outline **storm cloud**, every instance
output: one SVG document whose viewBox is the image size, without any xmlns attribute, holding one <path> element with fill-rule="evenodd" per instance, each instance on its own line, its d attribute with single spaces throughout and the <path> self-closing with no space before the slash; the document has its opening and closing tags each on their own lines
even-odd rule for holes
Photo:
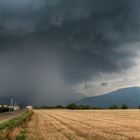
<svg viewBox="0 0 140 140">
<path fill-rule="evenodd" d="M 0 3 L 0 78 L 1 76 L 0 86 L 1 96 L 15 96 L 22 99 L 23 101 L 27 101 L 36 104 L 48 104 L 57 104 L 65 102 L 73 96 L 74 92 L 71 87 L 83 82 L 88 81 L 101 73 L 120 73 L 136 65 L 135 60 L 137 57 L 137 50 L 127 45 L 136 42 L 140 42 L 140 21 L 139 12 L 140 4 L 139 0 L 120 0 L 116 1 L 110 0 L 62 0 L 11 0 L 13 1 L 5 0 L 1 0 Z"/>
</svg>

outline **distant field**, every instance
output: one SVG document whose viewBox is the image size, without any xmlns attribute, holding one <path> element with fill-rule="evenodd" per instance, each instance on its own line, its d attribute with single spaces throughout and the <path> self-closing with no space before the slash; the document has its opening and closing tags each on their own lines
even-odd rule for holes
<svg viewBox="0 0 140 140">
<path fill-rule="evenodd" d="M 32 119 L 28 125 L 27 132 L 27 140 L 140 140 L 140 110 L 79 110 L 74 111 L 72 110 L 34 110 L 34 114 Z"/>
</svg>

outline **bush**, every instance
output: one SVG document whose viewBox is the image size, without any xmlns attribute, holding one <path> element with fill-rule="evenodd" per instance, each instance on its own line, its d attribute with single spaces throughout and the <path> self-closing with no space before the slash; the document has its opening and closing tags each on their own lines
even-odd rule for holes
<svg viewBox="0 0 140 140">
<path fill-rule="evenodd" d="M 128 108 L 127 104 L 124 104 L 124 106 L 123 104 L 121 108 L 124 109 L 128 109 Z"/>
<path fill-rule="evenodd" d="M 118 106 L 117 105 L 113 105 L 109 108 L 112 109 L 118 109 Z"/>
<path fill-rule="evenodd" d="M 140 105 L 139 104 L 138 109 L 140 109 Z"/>
</svg>

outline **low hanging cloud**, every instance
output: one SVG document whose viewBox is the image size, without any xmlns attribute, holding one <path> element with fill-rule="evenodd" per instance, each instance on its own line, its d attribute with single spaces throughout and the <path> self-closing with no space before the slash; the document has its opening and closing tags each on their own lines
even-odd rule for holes
<svg viewBox="0 0 140 140">
<path fill-rule="evenodd" d="M 140 36 L 140 19 L 139 14 L 140 2 L 137 0 L 134 1 L 130 0 L 120 0 L 116 1 L 108 0 L 105 1 L 101 0 L 52 0 L 19 0 L 21 1 L 15 0 L 9 2 L 8 0 L 0 0 L 0 17 L 1 15 L 0 24 L 0 72 L 1 80 L 0 88 L 3 96 L 17 96 L 20 98 L 24 97 L 22 101 L 29 101 L 36 104 L 45 104 L 62 103 L 69 99 L 71 95 L 73 96 L 72 86 L 87 81 L 101 73 L 118 73 L 135 66 L 135 59 L 137 55 L 138 48 L 135 50 L 125 45 L 127 44 L 140 41 L 139 34 Z M 33 95 L 36 99 L 32 99 Z"/>
<path fill-rule="evenodd" d="M 108 82 L 103 82 L 99 85 L 102 87 L 104 87 L 108 85 Z"/>
</svg>

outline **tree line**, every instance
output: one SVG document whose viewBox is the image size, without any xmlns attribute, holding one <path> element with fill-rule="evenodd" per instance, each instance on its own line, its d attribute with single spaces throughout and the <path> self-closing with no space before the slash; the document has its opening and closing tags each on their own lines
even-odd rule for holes
<svg viewBox="0 0 140 140">
<path fill-rule="evenodd" d="M 9 111 L 9 107 L 7 106 L 1 105 L 0 108 L 0 113 L 7 112 Z"/>
<path fill-rule="evenodd" d="M 55 106 L 48 106 L 34 107 L 37 109 L 72 109 L 70 110 L 79 109 L 103 109 L 105 108 L 94 107 L 87 105 L 78 105 L 74 103 L 71 103 L 66 106 L 59 105 Z M 114 104 L 114 105 L 111 106 L 107 109 L 129 109 L 128 105 L 126 104 L 124 104 L 120 107 L 118 107 L 118 106 Z M 140 106 L 138 106 L 138 109 L 140 109 Z"/>
</svg>

